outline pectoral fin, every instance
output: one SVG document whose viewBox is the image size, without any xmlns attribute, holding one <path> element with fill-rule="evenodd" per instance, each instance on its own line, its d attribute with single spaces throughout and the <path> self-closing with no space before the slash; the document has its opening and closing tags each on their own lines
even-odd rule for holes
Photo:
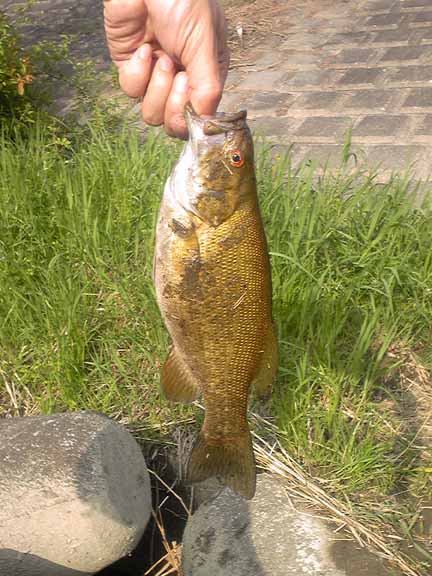
<svg viewBox="0 0 432 576">
<path fill-rule="evenodd" d="M 255 378 L 253 381 L 253 386 L 256 394 L 259 399 L 264 400 L 270 396 L 272 388 L 272 383 L 276 374 L 278 366 L 278 345 L 275 327 L 273 323 L 267 337 L 266 342 L 259 369 Z"/>
<path fill-rule="evenodd" d="M 168 400 L 178 402 L 189 403 L 195 400 L 199 392 L 198 384 L 190 370 L 173 346 L 166 360 L 162 369 L 161 380 L 161 386 L 165 396 Z"/>
</svg>

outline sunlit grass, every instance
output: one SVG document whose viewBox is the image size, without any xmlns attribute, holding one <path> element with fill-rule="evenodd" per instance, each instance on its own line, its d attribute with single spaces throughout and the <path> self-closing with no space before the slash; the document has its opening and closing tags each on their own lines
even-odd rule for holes
<svg viewBox="0 0 432 576">
<path fill-rule="evenodd" d="M 99 128 L 76 142 L 74 152 L 66 148 L 42 128 L 36 128 L 26 140 L 1 141 L 0 163 L 0 415 L 92 408 L 141 427 L 143 435 L 166 437 L 176 425 L 194 420 L 193 408 L 167 406 L 159 392 L 159 367 L 165 356 L 168 340 L 154 297 L 152 274 L 154 228 L 163 186 L 179 147 L 151 135 L 142 143 L 135 132 L 111 134 Z M 344 165 L 339 172 L 318 177 L 314 167 L 290 168 L 288 158 L 271 161 L 269 151 L 259 150 L 257 165 L 261 203 L 272 257 L 274 309 L 280 337 L 280 370 L 270 408 L 287 450 L 332 487 L 360 498 L 365 494 L 390 494 L 418 473 L 418 455 L 413 446 L 406 448 L 413 435 L 404 437 L 384 409 L 383 400 L 398 398 L 397 383 L 386 385 L 396 360 L 388 362 L 387 349 L 395 341 L 423 347 L 424 358 L 431 357 L 429 334 L 432 311 L 432 210 L 408 196 L 408 181 L 396 177 L 384 187 L 375 183 L 373 174 L 350 174 Z"/>
<path fill-rule="evenodd" d="M 399 434 L 390 431 L 383 413 L 383 398 L 390 399 L 399 394 L 397 388 L 383 387 L 384 376 L 392 370 L 392 362 L 384 362 L 389 345 L 396 341 L 403 341 L 430 351 L 429 337 L 432 314 L 432 212 L 426 201 L 420 204 L 408 180 L 396 176 L 386 185 L 378 185 L 373 174 L 350 173 L 342 165 L 340 172 L 317 177 L 314 166 L 302 166 L 296 171 L 288 166 L 289 159 L 270 164 L 262 154 L 259 164 L 262 204 L 272 257 L 275 316 L 279 327 L 281 350 L 280 374 L 271 408 L 290 451 L 309 464 L 311 471 L 327 478 L 332 485 L 358 492 L 368 488 L 388 493 L 395 489 L 400 479 L 398 468 L 413 459 L 413 453 L 401 450 Z"/>
</svg>

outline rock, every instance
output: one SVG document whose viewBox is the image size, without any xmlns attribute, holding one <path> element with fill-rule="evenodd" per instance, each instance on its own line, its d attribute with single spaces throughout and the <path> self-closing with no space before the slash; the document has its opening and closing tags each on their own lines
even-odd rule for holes
<svg viewBox="0 0 432 576">
<path fill-rule="evenodd" d="M 53 415 L 5 419 L 0 420 L 0 576 L 69 576 L 95 573 L 131 551 L 141 538 L 151 513 L 151 496 L 149 475 L 140 448 L 134 439 L 122 426 L 103 415 L 91 412 L 78 412 Z"/>
<path fill-rule="evenodd" d="M 289 576 L 389 576 L 396 573 L 387 569 L 380 560 L 363 549 L 358 549 L 353 541 L 340 540 L 344 535 L 335 534 L 326 522 L 310 513 L 302 513 L 294 508 L 282 486 L 269 476 L 262 474 L 258 476 L 256 497 L 248 502 L 228 489 L 223 489 L 213 500 L 203 503 L 188 521 L 183 538 L 183 564 L 184 576 Z"/>
</svg>

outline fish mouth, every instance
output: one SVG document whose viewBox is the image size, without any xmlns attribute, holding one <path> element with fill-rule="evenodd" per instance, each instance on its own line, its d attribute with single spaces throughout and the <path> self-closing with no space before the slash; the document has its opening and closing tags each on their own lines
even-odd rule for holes
<svg viewBox="0 0 432 576">
<path fill-rule="evenodd" d="M 234 130 L 242 130 L 246 128 L 247 111 L 243 110 L 233 113 L 218 112 L 213 115 L 207 115 L 199 116 L 195 111 L 191 103 L 189 101 L 185 106 L 184 112 L 187 125 L 190 131 L 193 132 L 193 127 L 199 127 L 202 131 L 204 135 L 213 135 L 225 133 Z"/>
</svg>

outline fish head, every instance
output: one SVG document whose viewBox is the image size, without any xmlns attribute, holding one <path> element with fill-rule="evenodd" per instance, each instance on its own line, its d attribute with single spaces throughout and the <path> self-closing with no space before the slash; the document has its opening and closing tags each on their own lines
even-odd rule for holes
<svg viewBox="0 0 432 576">
<path fill-rule="evenodd" d="M 217 226 L 229 218 L 241 201 L 252 193 L 256 193 L 255 180 L 253 142 L 246 120 L 246 110 L 235 113 L 218 113 L 213 116 L 198 116 L 189 103 L 184 110 L 189 132 L 189 140 L 180 161 L 183 165 L 181 171 L 183 181 L 179 183 L 183 190 L 183 195 L 186 207 L 197 216 L 213 226 Z"/>
</svg>

